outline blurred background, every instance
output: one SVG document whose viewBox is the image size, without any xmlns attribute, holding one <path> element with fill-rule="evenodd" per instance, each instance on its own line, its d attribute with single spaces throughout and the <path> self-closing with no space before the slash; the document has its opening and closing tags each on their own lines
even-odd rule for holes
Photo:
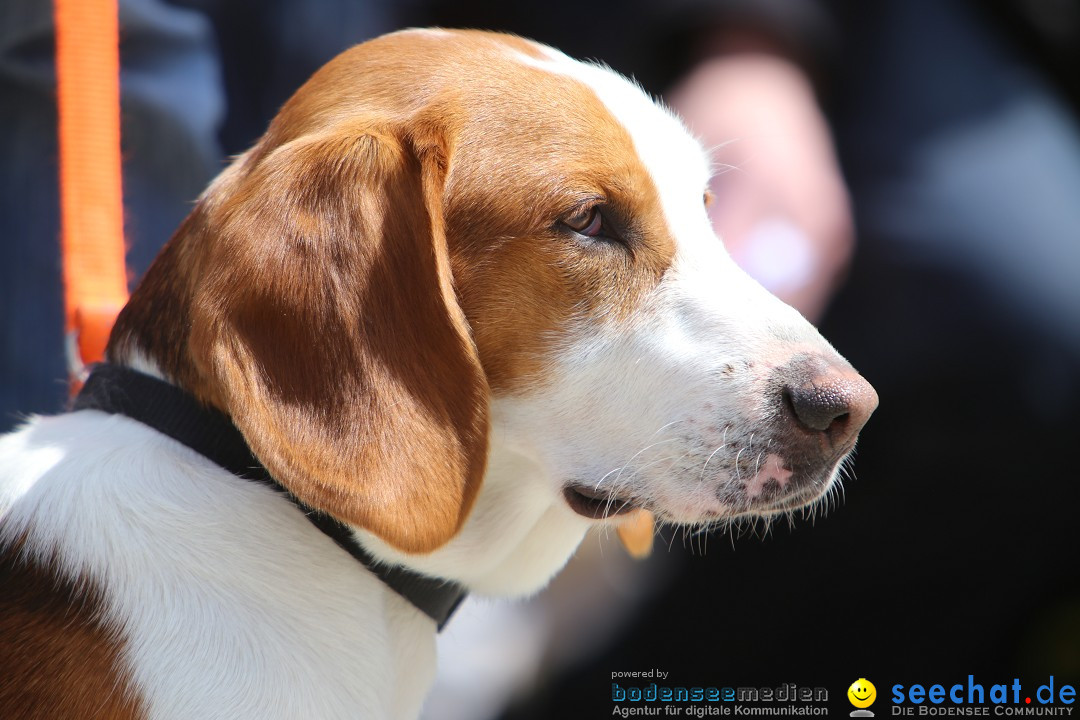
<svg viewBox="0 0 1080 720">
<path fill-rule="evenodd" d="M 550 591 L 526 603 L 472 599 L 439 640 L 444 669 L 425 713 L 429 720 L 608 716 L 612 672 L 661 668 L 679 685 L 825 686 L 838 699 L 855 678 L 869 677 L 883 696 L 893 683 L 1010 682 L 1080 682 L 1080 58 L 1080 3 L 1073 0 L 705 0 L 564 2 L 279 0 L 120 0 L 124 163 L 130 267 L 136 279 L 228 157 L 252 145 L 283 101 L 319 66 L 353 43 L 405 26 L 438 25 L 512 31 L 609 64 L 673 106 L 710 150 L 715 163 L 713 223 L 736 259 L 769 289 L 801 310 L 877 388 L 882 403 L 863 434 L 842 502 L 822 517 L 702 538 L 665 530 L 650 561 L 634 564 L 609 537 L 591 537 Z M 50 4 L 42 0 L 0 0 L 0 431 L 13 427 L 24 413 L 60 411 L 66 395 L 59 257 L 54 43 Z"/>
</svg>

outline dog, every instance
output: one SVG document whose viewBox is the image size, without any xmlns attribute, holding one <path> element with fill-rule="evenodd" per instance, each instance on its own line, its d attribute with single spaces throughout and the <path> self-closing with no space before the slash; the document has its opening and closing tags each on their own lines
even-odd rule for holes
<svg viewBox="0 0 1080 720">
<path fill-rule="evenodd" d="M 137 287 L 111 332 L 106 366 L 90 378 L 73 413 L 33 419 L 0 441 L 0 703 L 7 717 L 154 718 L 415 718 L 434 673 L 436 630 L 463 592 L 507 596 L 535 593 L 563 566 L 589 529 L 649 511 L 662 522 L 700 526 L 789 512 L 825 497 L 878 399 L 873 390 L 800 315 L 755 284 L 728 257 L 706 218 L 708 158 L 676 118 L 615 72 L 521 38 L 475 31 L 408 30 L 375 39 L 345 52 L 316 73 L 283 107 L 259 142 L 214 180 Z"/>
</svg>

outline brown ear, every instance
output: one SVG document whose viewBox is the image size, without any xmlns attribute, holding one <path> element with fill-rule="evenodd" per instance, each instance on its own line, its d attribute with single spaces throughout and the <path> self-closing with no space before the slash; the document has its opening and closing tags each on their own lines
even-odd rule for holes
<svg viewBox="0 0 1080 720">
<path fill-rule="evenodd" d="M 488 389 L 466 321 L 454 295 L 441 204 L 446 155 L 436 142 L 421 143 L 396 133 L 365 127 L 302 137 L 268 152 L 256 152 L 211 191 L 207 204 L 210 249 L 203 255 L 205 272 L 191 307 L 191 355 L 201 376 L 271 473 L 302 501 L 341 520 L 365 528 L 402 552 L 430 552 L 460 530 L 478 490 L 487 458 Z"/>
</svg>

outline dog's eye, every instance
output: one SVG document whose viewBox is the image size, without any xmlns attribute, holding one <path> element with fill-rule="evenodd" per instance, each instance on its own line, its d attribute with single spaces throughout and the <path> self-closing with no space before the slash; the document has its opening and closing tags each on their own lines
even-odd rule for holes
<svg viewBox="0 0 1080 720">
<path fill-rule="evenodd" d="M 715 199 L 715 197 L 711 190 L 706 189 L 703 194 L 703 203 L 705 207 L 711 206 Z"/>
<path fill-rule="evenodd" d="M 565 224 L 581 235 L 588 237 L 595 237 L 600 235 L 604 229 L 603 218 L 597 206 L 591 206 L 579 210 L 565 219 Z"/>
</svg>

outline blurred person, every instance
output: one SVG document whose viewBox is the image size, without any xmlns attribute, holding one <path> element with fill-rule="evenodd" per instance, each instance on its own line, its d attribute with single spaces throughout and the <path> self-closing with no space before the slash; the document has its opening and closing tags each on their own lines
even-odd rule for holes
<svg viewBox="0 0 1080 720">
<path fill-rule="evenodd" d="M 882 405 L 864 433 L 843 506 L 817 522 L 778 523 L 761 537 L 712 541 L 703 556 L 700 539 L 672 539 L 679 572 L 598 657 L 548 666 L 552 684 L 522 700 L 510 718 L 578 717 L 611 710 L 611 671 L 665 668 L 679 684 L 825 685 L 840 699 L 851 680 L 862 675 L 894 682 L 936 682 L 969 674 L 1037 682 L 1080 680 L 1080 544 L 1072 518 L 1080 495 L 1080 477 L 1070 456 L 1080 431 L 1080 237 L 1079 8 L 1065 2 L 967 2 L 956 0 L 810 3 L 796 0 L 754 3 L 716 1 L 678 4 L 669 21 L 642 24 L 677 49 L 646 72 L 625 64 L 659 57 L 642 48 L 604 51 L 642 36 L 624 28 L 616 9 L 592 7 L 569 22 L 558 12 L 531 13 L 518 3 L 490 23 L 566 48 L 568 39 L 593 45 L 595 54 L 662 91 L 715 153 L 718 163 L 712 218 L 734 257 L 771 289 L 823 324 L 825 334 L 879 387 Z"/>
</svg>

